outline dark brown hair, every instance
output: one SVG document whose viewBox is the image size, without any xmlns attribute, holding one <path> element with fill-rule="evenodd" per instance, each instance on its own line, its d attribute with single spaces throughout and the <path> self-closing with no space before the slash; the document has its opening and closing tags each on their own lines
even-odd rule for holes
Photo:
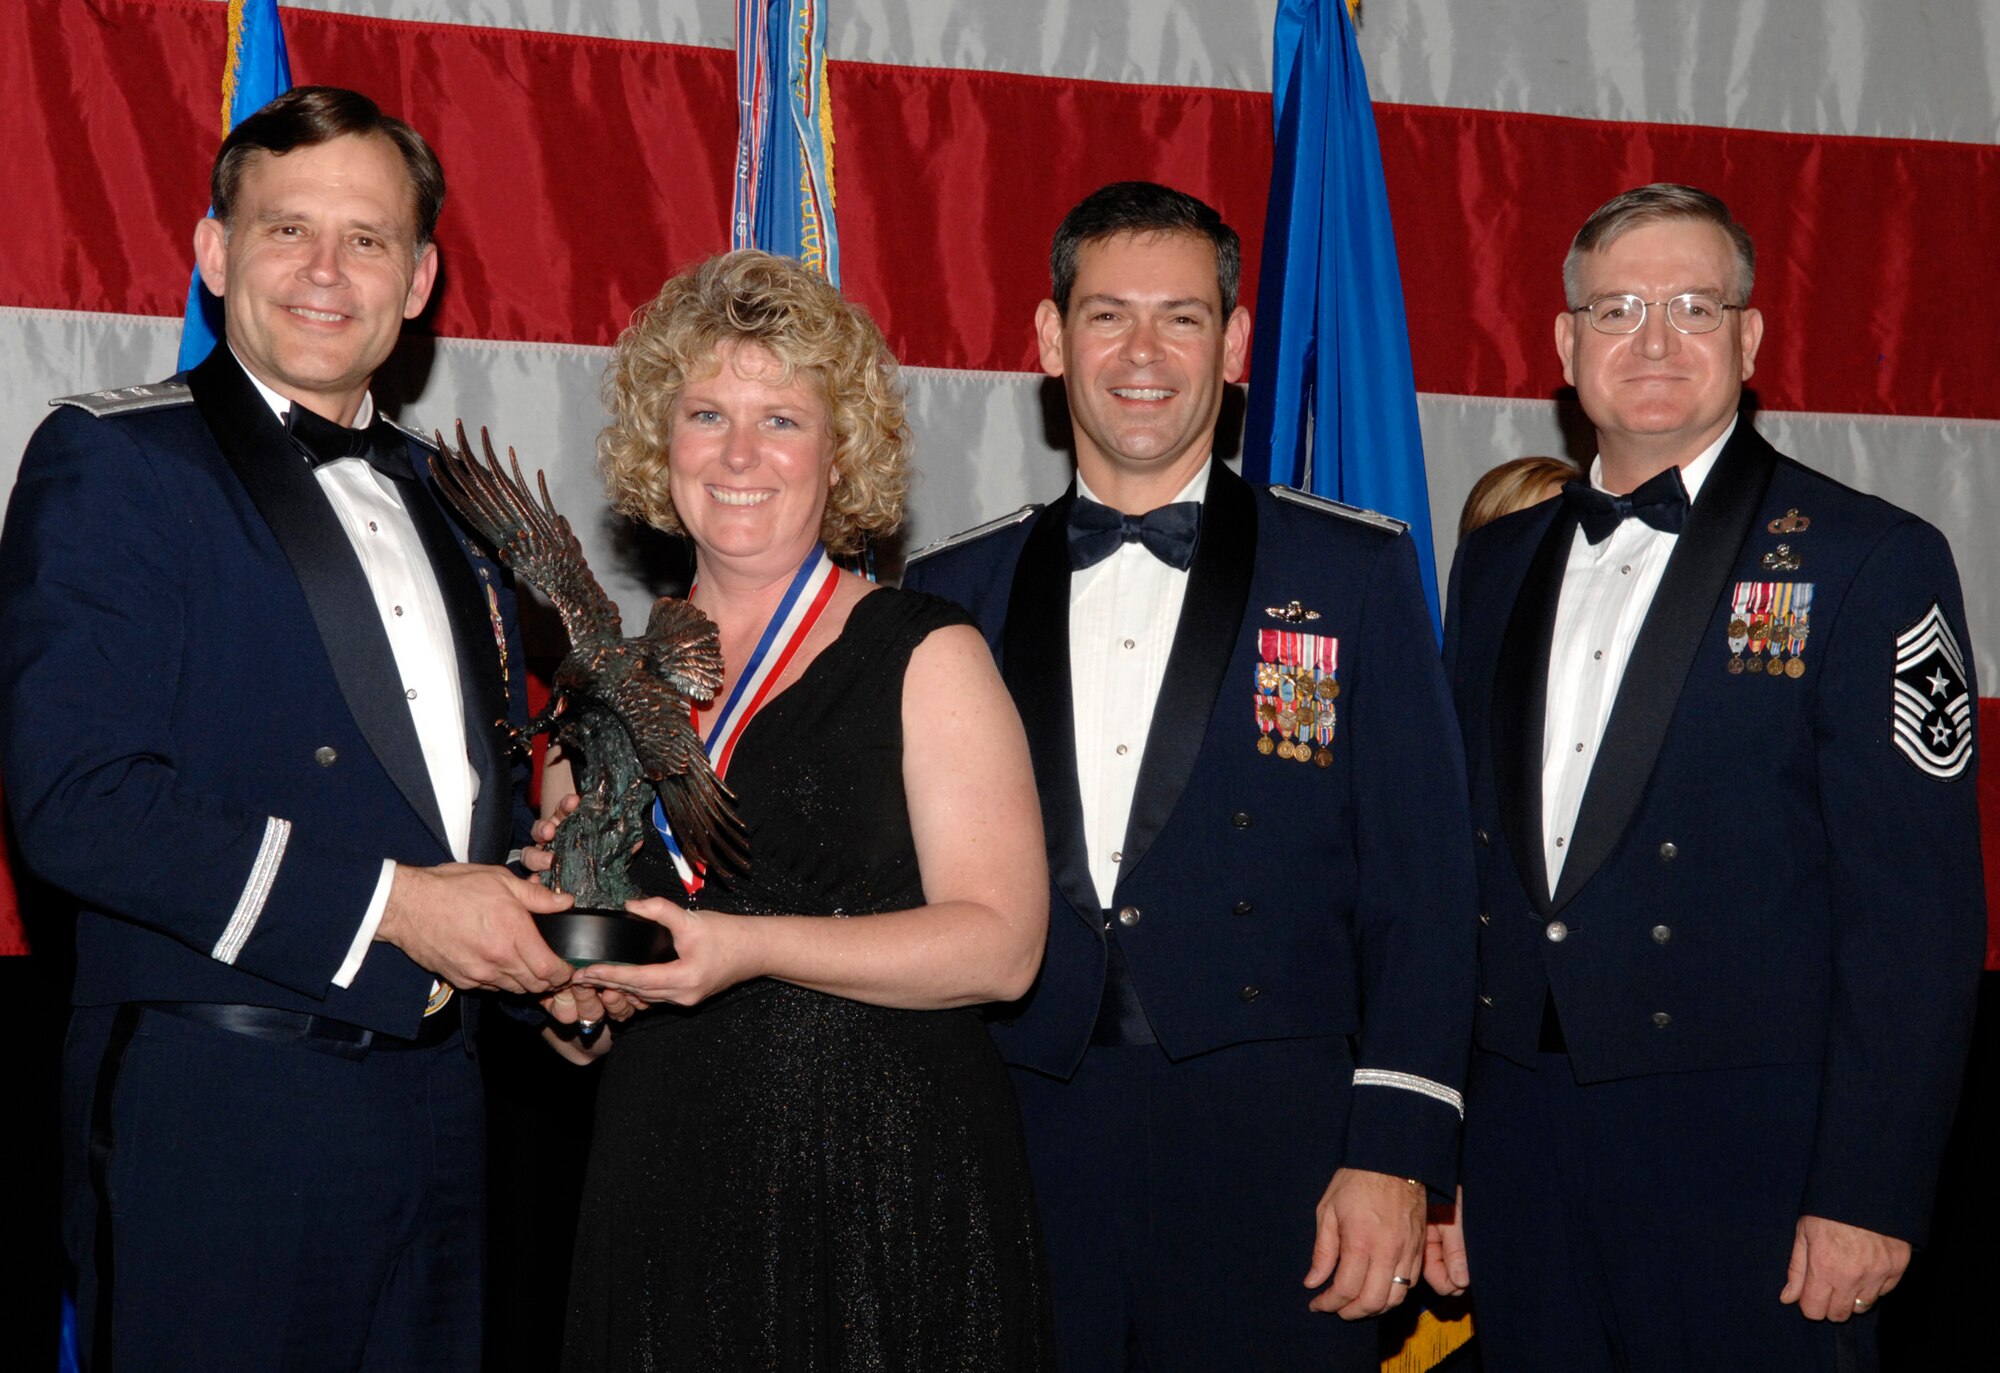
<svg viewBox="0 0 2000 1373">
<path fill-rule="evenodd" d="M 431 242 L 446 192 L 442 167 L 428 143 L 406 122 L 384 113 L 369 97 L 347 89 L 324 86 L 300 86 L 287 91 L 238 124 L 221 145 L 212 168 L 210 197 L 214 215 L 227 226 L 245 168 L 258 152 L 278 157 L 295 149 L 320 145 L 344 136 L 375 137 L 388 141 L 401 157 L 408 172 L 417 227 L 417 249 Z"/>
<path fill-rule="evenodd" d="M 1241 249 L 1239 236 L 1214 209 L 1191 195 L 1154 183 L 1139 180 L 1108 184 L 1087 197 L 1066 214 L 1054 237 L 1050 258 L 1052 297 L 1060 314 L 1066 316 L 1077 271 L 1080 247 L 1119 235 L 1186 234 L 1207 240 L 1215 249 L 1221 310 L 1225 318 L 1235 310 L 1241 277 Z"/>
</svg>

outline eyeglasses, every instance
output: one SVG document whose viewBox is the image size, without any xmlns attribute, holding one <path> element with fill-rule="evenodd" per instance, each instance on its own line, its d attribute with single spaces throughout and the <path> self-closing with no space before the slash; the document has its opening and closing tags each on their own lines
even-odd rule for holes
<svg viewBox="0 0 2000 1373">
<path fill-rule="evenodd" d="M 1628 335 L 1638 332 L 1644 325 L 1649 307 L 1664 305 L 1668 322 L 1676 331 L 1688 336 L 1713 332 L 1721 326 L 1726 311 L 1744 309 L 1701 293 L 1684 293 L 1663 301 L 1648 302 L 1632 294 L 1607 295 L 1580 307 L 1571 307 L 1572 313 L 1585 313 L 1595 331 L 1608 335 Z"/>
</svg>

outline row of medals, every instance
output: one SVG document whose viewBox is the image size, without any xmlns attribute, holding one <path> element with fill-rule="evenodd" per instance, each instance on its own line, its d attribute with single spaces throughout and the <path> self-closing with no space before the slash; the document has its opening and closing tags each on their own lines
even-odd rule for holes
<svg viewBox="0 0 2000 1373">
<path fill-rule="evenodd" d="M 1260 701 L 1256 709 L 1260 725 L 1275 726 L 1282 738 L 1274 744 L 1268 732 L 1261 732 L 1255 745 L 1260 754 L 1303 762 L 1309 760 L 1323 768 L 1331 766 L 1332 754 L 1323 744 L 1316 748 L 1309 741 L 1316 727 L 1324 724 L 1330 739 L 1335 716 L 1334 702 L 1340 694 L 1340 686 L 1332 677 L 1316 677 L 1311 667 L 1288 670 L 1275 663 L 1265 662 L 1258 664 L 1257 681 L 1260 692 L 1269 695 L 1279 692 L 1288 676 L 1294 685 L 1294 700 L 1289 703 Z M 1296 742 L 1292 737 L 1294 731 L 1301 736 Z"/>
<path fill-rule="evenodd" d="M 1759 615 L 1751 619 L 1731 618 L 1727 632 L 1731 642 L 1767 639 L 1769 657 L 1762 667 L 1762 675 L 1801 678 L 1805 671 L 1802 659 L 1803 647 L 1809 631 L 1807 621 L 1793 615 L 1787 615 L 1773 620 Z M 1732 675 L 1759 675 L 1758 652 L 1746 660 L 1740 647 L 1726 665 Z M 1800 648 L 1788 659 L 1784 657 L 1784 644 L 1797 639 Z"/>
</svg>

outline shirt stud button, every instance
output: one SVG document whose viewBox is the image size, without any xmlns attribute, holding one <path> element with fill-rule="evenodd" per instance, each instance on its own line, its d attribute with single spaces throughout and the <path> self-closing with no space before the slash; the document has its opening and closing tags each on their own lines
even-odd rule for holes
<svg viewBox="0 0 2000 1373">
<path fill-rule="evenodd" d="M 417 699 L 418 693 L 415 688 L 408 688 L 406 691 L 406 699 L 413 700 Z"/>
</svg>

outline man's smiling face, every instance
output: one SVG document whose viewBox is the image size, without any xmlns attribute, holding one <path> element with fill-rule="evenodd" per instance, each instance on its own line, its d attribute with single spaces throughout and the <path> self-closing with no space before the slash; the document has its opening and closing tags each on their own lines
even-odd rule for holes
<svg viewBox="0 0 2000 1373">
<path fill-rule="evenodd" d="M 1047 374 L 1064 378 L 1074 428 L 1079 470 L 1094 492 L 1123 507 L 1119 492 L 1142 492 L 1157 505 L 1171 498 L 1192 476 L 1211 451 L 1225 384 L 1243 376 L 1250 333 L 1247 311 L 1222 312 L 1215 248 L 1202 236 L 1171 232 L 1117 235 L 1081 245 L 1067 316 L 1043 301 L 1036 317 L 1041 361 Z M 1131 513 L 1151 508 L 1142 502 Z"/>
<path fill-rule="evenodd" d="M 375 371 L 393 350 L 404 320 L 421 312 L 435 279 L 437 255 L 429 244 L 419 248 L 412 181 L 395 146 L 379 137 L 344 136 L 277 155 L 259 153 L 245 166 L 228 226 L 207 218 L 196 229 L 197 258 L 204 280 L 225 301 L 227 338 L 245 368 L 272 389 L 339 423 L 351 419 Z"/>
</svg>

